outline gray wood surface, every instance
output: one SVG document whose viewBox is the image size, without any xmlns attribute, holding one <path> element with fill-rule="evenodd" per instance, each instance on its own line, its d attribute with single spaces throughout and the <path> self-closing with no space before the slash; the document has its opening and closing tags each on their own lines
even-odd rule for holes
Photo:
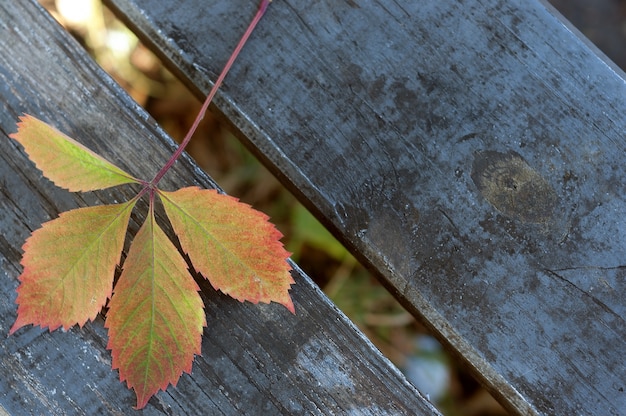
<svg viewBox="0 0 626 416">
<path fill-rule="evenodd" d="M 6 336 L 16 317 L 16 299 L 22 244 L 31 232 L 66 209 L 127 199 L 133 194 L 125 186 L 105 192 L 72 194 L 50 184 L 27 158 L 20 146 L 6 136 L 15 131 L 18 116 L 25 112 L 41 117 L 133 174 L 149 179 L 170 156 L 175 145 L 157 126 L 34 1 L 0 1 L 0 9 L 0 335 L 0 414 L 19 415 L 67 414 L 71 415 L 136 414 L 134 393 L 118 380 L 118 373 L 110 368 L 111 360 L 102 319 L 68 331 L 49 332 L 29 325 L 10 337 Z M 196 415 L 229 414 L 438 414 L 434 409 L 329 301 L 296 266 L 292 293 L 297 313 L 294 317 L 283 306 L 242 304 L 202 284 L 208 326 L 203 337 L 202 356 L 195 358 L 192 375 L 184 375 L 176 386 L 152 398 L 141 414 Z M 191 185 L 214 187 L 213 182 L 188 159 L 184 159 L 163 180 L 164 190 Z M 145 216 L 146 204 L 142 202 L 131 218 L 131 233 L 135 232 Z"/>
<path fill-rule="evenodd" d="M 626 172 L 624 161 L 626 122 L 626 86 L 623 76 L 549 7 L 538 0 L 434 0 L 402 2 L 374 0 L 274 1 L 216 100 L 217 107 L 261 159 L 364 262 L 377 272 L 390 291 L 411 311 L 429 325 L 511 411 L 521 413 L 618 415 L 626 410 L 626 327 L 624 319 L 626 308 Z M 175 2 L 152 0 L 107 0 L 199 95 L 205 94 L 257 7 L 256 1 L 190 0 Z"/>
</svg>

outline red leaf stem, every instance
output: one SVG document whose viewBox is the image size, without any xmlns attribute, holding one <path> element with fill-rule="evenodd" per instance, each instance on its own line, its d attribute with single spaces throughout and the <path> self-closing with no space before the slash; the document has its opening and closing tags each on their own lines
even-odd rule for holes
<svg viewBox="0 0 626 416">
<path fill-rule="evenodd" d="M 219 76 L 208 95 L 195 120 L 185 137 L 177 149 L 168 161 L 157 173 L 150 183 L 154 188 L 168 170 L 169 170 L 180 156 L 191 139 L 197 128 L 201 120 L 203 119 L 207 109 L 240 52 L 259 21 L 264 14 L 271 0 L 261 0 L 259 9 L 228 60 Z"/>
</svg>

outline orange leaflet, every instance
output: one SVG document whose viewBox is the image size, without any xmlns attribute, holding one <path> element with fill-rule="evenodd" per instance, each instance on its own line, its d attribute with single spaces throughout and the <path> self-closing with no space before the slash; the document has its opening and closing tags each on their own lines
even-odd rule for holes
<svg viewBox="0 0 626 416">
<path fill-rule="evenodd" d="M 200 355 L 202 329 L 206 324 L 203 304 L 198 292 L 199 288 L 187 270 L 187 265 L 178 251 L 156 223 L 151 207 L 149 215 L 133 241 L 120 278 L 115 287 L 105 325 L 109 330 L 109 342 L 107 348 L 111 349 L 114 369 L 119 368 L 121 382 L 127 380 L 129 388 L 133 388 L 137 396 L 137 408 L 143 408 L 150 397 L 161 389 L 165 390 L 170 382 L 175 385 L 183 371 L 190 373 L 195 353 Z"/>
<path fill-rule="evenodd" d="M 294 306 L 288 292 L 294 282 L 289 272 L 291 268 L 286 260 L 289 255 L 280 241 L 281 233 L 269 222 L 267 216 L 232 197 L 218 193 L 214 190 L 208 190 L 195 187 L 187 187 L 174 192 L 158 191 L 163 203 L 168 217 L 180 241 L 183 251 L 187 252 L 196 270 L 209 280 L 213 287 L 241 301 L 247 300 L 253 303 L 273 301 L 282 304 L 294 314 Z"/>
<path fill-rule="evenodd" d="M 82 326 L 88 320 L 93 320 L 111 295 L 115 268 L 120 259 L 130 214 L 135 204 L 136 200 L 121 204 L 81 208 L 62 213 L 60 217 L 44 224 L 29 237 L 23 247 L 24 253 L 22 260 L 23 272 L 19 278 L 21 283 L 17 290 L 18 317 L 10 331 L 11 334 L 21 327 L 30 324 L 48 327 L 52 330 L 62 326 L 65 330 L 76 324 Z"/>
</svg>

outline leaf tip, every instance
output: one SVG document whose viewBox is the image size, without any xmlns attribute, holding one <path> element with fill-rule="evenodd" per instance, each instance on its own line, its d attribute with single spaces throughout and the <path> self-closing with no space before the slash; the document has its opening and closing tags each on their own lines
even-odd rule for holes
<svg viewBox="0 0 626 416">
<path fill-rule="evenodd" d="M 140 393 L 136 391 L 135 391 L 137 398 L 137 405 L 132 408 L 135 410 L 140 410 L 144 408 L 149 400 L 154 394 L 150 394 L 140 395 Z"/>
<path fill-rule="evenodd" d="M 11 328 L 10 329 L 8 335 L 10 336 L 12 335 L 18 330 L 29 323 L 25 322 L 21 321 L 19 315 L 18 317 Z"/>
<path fill-rule="evenodd" d="M 290 297 L 288 295 L 286 302 L 282 303 L 294 316 L 295 314 L 295 307 Z"/>
<path fill-rule="evenodd" d="M 61 327 L 61 324 L 48 324 L 41 322 L 36 322 L 24 313 L 20 314 L 18 309 L 18 316 L 16 320 L 10 329 L 8 335 L 11 336 L 20 329 L 29 325 L 38 326 L 43 329 L 47 328 L 51 332 Z M 63 329 L 64 331 L 69 330 L 71 326 L 65 327 L 64 325 Z"/>
</svg>

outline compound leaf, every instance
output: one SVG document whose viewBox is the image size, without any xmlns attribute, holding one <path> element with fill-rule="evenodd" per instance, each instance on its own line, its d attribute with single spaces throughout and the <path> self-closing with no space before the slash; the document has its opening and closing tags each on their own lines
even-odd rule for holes
<svg viewBox="0 0 626 416">
<path fill-rule="evenodd" d="M 21 327 L 30 324 L 48 327 L 51 331 L 61 326 L 66 329 L 76 324 L 82 326 L 88 320 L 93 320 L 104 305 L 111 294 L 115 268 L 120 259 L 130 214 L 136 199 L 122 204 L 81 208 L 61 213 L 59 217 L 43 224 L 42 228 L 33 232 L 23 246 L 24 254 L 21 262 L 24 268 L 19 278 L 21 283 L 17 290 L 18 316 L 10 331 L 11 334 Z"/>
<path fill-rule="evenodd" d="M 105 324 L 109 332 L 108 348 L 112 351 L 112 366 L 119 369 L 121 381 L 127 381 L 129 388 L 134 388 L 137 398 L 137 408 L 143 408 L 150 397 L 161 389 L 165 390 L 169 383 L 176 384 L 183 371 L 190 373 L 195 353 L 200 355 L 202 329 L 206 324 L 202 300 L 198 293 L 199 288 L 189 273 L 186 263 L 176 248 L 156 223 L 151 205 L 149 215 L 132 242 L 121 276 L 116 284 Z"/>
<path fill-rule="evenodd" d="M 165 210 L 183 249 L 189 256 L 194 268 L 210 281 L 213 287 L 241 301 L 247 300 L 253 303 L 273 301 L 282 304 L 294 314 L 294 306 L 288 292 L 294 282 L 289 272 L 291 268 L 286 260 L 289 255 L 280 241 L 281 233 L 269 222 L 267 216 L 232 197 L 211 190 L 189 187 L 173 192 L 159 191 Z"/>
<path fill-rule="evenodd" d="M 218 289 L 241 301 L 281 303 L 294 314 L 294 306 L 288 292 L 292 283 L 287 253 L 280 242 L 281 235 L 263 214 L 236 200 L 213 191 L 188 188 L 173 192 L 162 192 L 157 187 L 158 182 L 181 154 L 188 141 L 184 140 L 179 149 L 150 182 L 139 180 L 51 126 L 31 115 L 24 115 L 18 124 L 18 131 L 9 136 L 22 145 L 31 160 L 56 185 L 74 192 L 94 191 L 124 184 L 135 183 L 144 186 L 134 199 L 122 204 L 82 208 L 63 213 L 34 232 L 24 245 L 23 270 L 17 292 L 18 316 L 9 334 L 30 323 L 55 330 L 61 326 L 66 329 L 93 319 L 110 298 L 105 326 L 109 333 L 108 347 L 112 353 L 112 366 L 137 394 L 137 408 L 143 408 L 153 395 L 170 384 L 175 385 L 183 372 L 190 372 L 195 354 L 200 354 L 202 330 L 206 323 L 203 304 L 194 281 L 181 254 L 156 223 L 154 215 L 154 193 L 159 195 L 182 246 L 198 270 Z M 121 256 L 131 211 L 140 197 L 147 194 L 150 198 L 149 215 L 132 242 L 119 281 L 112 291 L 115 269 Z M 201 119 L 215 92 L 271 0 L 262 0 L 259 9 L 214 86 L 197 118 Z M 196 122 L 188 134 L 189 139 L 196 128 Z"/>
<path fill-rule="evenodd" d="M 20 116 L 17 132 L 10 135 L 10 137 L 21 143 L 29 157 L 43 173 L 47 177 L 58 186 L 74 192 L 79 191 L 91 191 L 129 183 L 140 183 L 140 181 L 100 156 L 41 120 L 29 115 Z"/>
</svg>

